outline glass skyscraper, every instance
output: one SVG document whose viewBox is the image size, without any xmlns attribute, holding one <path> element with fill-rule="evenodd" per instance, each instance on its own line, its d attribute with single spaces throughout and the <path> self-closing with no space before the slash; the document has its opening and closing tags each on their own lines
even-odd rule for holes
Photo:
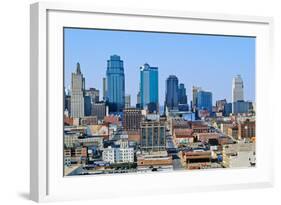
<svg viewBox="0 0 281 205">
<path fill-rule="evenodd" d="M 180 83 L 179 85 L 178 96 L 179 104 L 187 104 L 187 100 L 186 89 L 183 83 Z"/>
<path fill-rule="evenodd" d="M 178 94 L 179 96 L 178 89 L 178 78 L 176 76 L 172 75 L 170 75 L 166 80 L 166 89 L 165 106 L 169 109 L 174 110 L 178 109 Z"/>
<path fill-rule="evenodd" d="M 146 105 L 151 113 L 155 111 L 158 112 L 159 103 L 158 94 L 158 67 L 150 67 L 147 63 L 140 67 L 140 96 L 141 100 L 140 105 L 141 103 L 141 108 L 144 108 Z"/>
<path fill-rule="evenodd" d="M 107 61 L 107 68 L 106 75 L 107 77 L 106 82 L 107 84 L 106 89 L 107 87 L 106 96 L 106 101 L 109 107 L 109 111 L 112 112 L 119 112 L 123 110 L 125 103 L 125 77 L 124 73 L 123 62 L 118 55 L 114 55 L 110 56 L 110 60 Z"/>
<path fill-rule="evenodd" d="M 197 108 L 200 110 L 208 110 L 208 111 L 211 115 L 212 111 L 212 93 L 207 91 L 202 91 L 202 90 L 197 93 Z"/>
</svg>

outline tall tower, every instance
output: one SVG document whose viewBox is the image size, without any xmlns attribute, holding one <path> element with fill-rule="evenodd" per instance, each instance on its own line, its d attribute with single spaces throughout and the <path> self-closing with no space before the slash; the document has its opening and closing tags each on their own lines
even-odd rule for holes
<svg viewBox="0 0 281 205">
<path fill-rule="evenodd" d="M 178 90 L 178 78 L 176 76 L 172 75 L 170 75 L 166 80 L 166 89 L 165 106 L 168 108 L 173 110 L 178 109 L 178 103 L 179 105 L 178 98 L 179 95 Z"/>
<path fill-rule="evenodd" d="M 201 87 L 193 86 L 192 89 L 192 108 L 194 112 L 197 106 L 197 95 L 200 90 L 202 90 L 202 88 Z"/>
<path fill-rule="evenodd" d="M 79 118 L 84 116 L 84 92 L 83 94 L 85 87 L 85 80 L 82 73 L 81 72 L 80 65 L 81 64 L 77 63 L 76 72 L 72 73 L 71 90 L 71 116 L 74 117 Z"/>
<path fill-rule="evenodd" d="M 232 83 L 232 110 L 234 110 L 234 103 L 238 101 L 243 101 L 244 99 L 244 88 L 243 81 L 240 75 L 238 75 L 234 77 Z"/>
<path fill-rule="evenodd" d="M 178 98 L 179 101 L 179 104 L 187 104 L 187 100 L 186 89 L 183 83 L 180 83 L 179 85 L 179 89 L 178 93 L 179 97 L 178 96 L 179 100 Z"/>
<path fill-rule="evenodd" d="M 123 62 L 118 55 L 114 55 L 110 56 L 110 60 L 107 61 L 107 68 L 106 75 L 107 77 L 106 82 L 107 84 L 106 89 L 107 87 L 106 93 L 107 99 L 106 99 L 109 106 L 109 111 L 112 112 L 119 112 L 123 110 L 125 105 L 125 77 L 124 73 Z"/>
<path fill-rule="evenodd" d="M 140 94 L 141 100 L 140 105 L 141 103 L 141 108 L 145 108 L 143 107 L 148 106 L 150 112 L 154 112 L 154 111 L 158 112 L 159 103 L 158 100 L 158 67 L 150 67 L 147 63 L 140 67 Z"/>
<path fill-rule="evenodd" d="M 232 83 L 232 102 L 241 101 L 245 100 L 244 99 L 244 93 L 243 88 L 244 90 L 243 81 L 240 75 L 238 75 L 234 77 Z"/>
</svg>

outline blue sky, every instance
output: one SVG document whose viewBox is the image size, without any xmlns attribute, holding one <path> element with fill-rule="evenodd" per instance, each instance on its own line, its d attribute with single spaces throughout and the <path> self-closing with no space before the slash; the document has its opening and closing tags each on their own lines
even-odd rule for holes
<svg viewBox="0 0 281 205">
<path fill-rule="evenodd" d="M 111 54 L 118 54 L 124 62 L 125 80 L 126 93 L 131 95 L 132 104 L 136 104 L 136 96 L 139 89 L 139 67 L 145 63 L 159 68 L 159 97 L 160 105 L 163 105 L 165 97 L 165 80 L 170 75 L 176 75 L 179 79 L 179 83 L 184 83 L 187 90 L 188 99 L 189 103 L 191 99 L 191 90 L 193 85 L 198 86 L 213 93 L 213 104 L 217 100 L 226 98 L 230 103 L 231 99 L 231 94 L 232 78 L 239 73 L 242 77 L 244 82 L 244 96 L 245 100 L 255 101 L 255 38 L 249 37 L 218 36 L 208 35 L 178 34 L 162 33 L 119 31 L 100 30 L 90 29 L 76 29 L 66 28 L 64 32 L 65 40 L 65 86 L 68 87 L 71 83 L 71 72 L 75 71 L 76 63 L 79 62 L 81 66 L 81 70 L 86 80 L 86 88 L 93 87 L 99 89 L 102 98 L 102 79 L 106 74 L 106 64 Z"/>
</svg>

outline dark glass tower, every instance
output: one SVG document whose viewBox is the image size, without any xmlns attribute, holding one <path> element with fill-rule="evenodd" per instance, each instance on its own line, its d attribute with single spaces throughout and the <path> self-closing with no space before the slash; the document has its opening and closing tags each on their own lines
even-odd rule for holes
<svg viewBox="0 0 281 205">
<path fill-rule="evenodd" d="M 179 95 L 178 98 L 179 104 L 187 104 L 187 100 L 186 89 L 183 83 L 181 83 L 179 84 L 178 95 Z"/>
<path fill-rule="evenodd" d="M 178 99 L 179 94 L 178 83 L 178 78 L 176 76 L 172 75 L 170 75 L 166 80 L 166 97 L 165 104 L 168 109 L 172 109 L 173 110 L 178 109 L 179 100 Z"/>
<path fill-rule="evenodd" d="M 124 109 L 125 101 L 125 78 L 124 73 L 123 62 L 118 55 L 112 55 L 114 56 L 110 56 L 110 60 L 107 61 L 107 68 L 106 75 L 107 77 L 106 82 L 107 84 L 106 101 L 109 107 L 109 111 L 112 112 L 119 112 L 123 110 Z"/>
</svg>

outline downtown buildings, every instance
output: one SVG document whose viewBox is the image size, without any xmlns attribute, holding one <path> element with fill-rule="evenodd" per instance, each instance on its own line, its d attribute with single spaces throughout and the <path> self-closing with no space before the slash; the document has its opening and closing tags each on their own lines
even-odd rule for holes
<svg viewBox="0 0 281 205">
<path fill-rule="evenodd" d="M 139 82 L 128 81 L 140 86 L 137 95 L 125 94 L 125 71 L 120 56 L 112 55 L 107 62 L 106 78 L 102 78 L 102 101 L 99 100 L 100 96 L 99 90 L 94 88 L 85 89 L 85 80 L 78 63 L 75 71 L 72 75 L 72 83 L 71 90 L 65 93 L 65 100 L 67 109 L 65 113 L 64 129 L 65 159 L 65 167 L 81 166 L 87 174 L 142 172 L 169 170 L 190 169 L 215 168 L 226 166 L 230 166 L 231 154 L 224 145 L 231 145 L 238 142 L 243 146 L 247 143 L 255 143 L 255 115 L 250 113 L 246 109 L 245 113 L 241 113 L 242 108 L 235 108 L 238 113 L 232 113 L 232 105 L 239 107 L 243 90 L 243 80 L 241 85 L 241 81 L 234 83 L 235 103 L 228 103 L 226 99 L 218 100 L 213 107 L 213 93 L 194 86 L 192 90 L 192 102 L 189 108 L 185 85 L 179 82 L 179 78 L 174 75 L 168 75 L 165 81 L 161 82 L 165 91 L 165 102 L 159 102 L 159 67 L 150 67 L 147 63 L 139 68 Z M 167 112 L 161 113 L 159 106 L 165 104 Z M 237 160 L 244 161 L 237 164 L 244 167 L 246 156 Z M 136 103 L 135 107 L 131 101 L 135 95 Z M 225 148 L 225 155 L 221 154 Z M 237 158 L 233 158 L 233 163 Z"/>
</svg>

